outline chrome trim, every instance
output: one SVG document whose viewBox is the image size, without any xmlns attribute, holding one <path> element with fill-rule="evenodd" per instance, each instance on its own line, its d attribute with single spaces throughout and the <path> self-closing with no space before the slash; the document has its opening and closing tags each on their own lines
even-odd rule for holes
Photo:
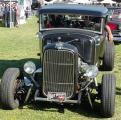
<svg viewBox="0 0 121 120">
<path fill-rule="evenodd" d="M 89 79 L 91 80 L 82 88 L 79 90 L 81 91 L 85 90 L 93 81 L 93 79 Z"/>
<path fill-rule="evenodd" d="M 98 85 L 96 77 L 94 79 L 95 86 L 98 87 Z"/>
<path fill-rule="evenodd" d="M 42 73 L 42 68 L 37 69 L 34 73 L 33 76 L 34 79 L 36 73 Z"/>
<path fill-rule="evenodd" d="M 38 69 L 33 73 L 42 73 L 42 68 L 38 68 L 40 69 Z"/>
</svg>

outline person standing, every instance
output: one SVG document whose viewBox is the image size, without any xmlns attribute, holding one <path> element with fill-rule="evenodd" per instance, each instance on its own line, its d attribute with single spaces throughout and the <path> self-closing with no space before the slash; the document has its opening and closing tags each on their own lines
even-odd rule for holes
<svg viewBox="0 0 121 120">
<path fill-rule="evenodd" d="M 20 18 L 20 11 L 18 6 L 17 3 L 14 3 L 13 7 L 15 16 L 14 18 L 15 24 L 14 22 L 14 26 L 18 27 Z"/>
<path fill-rule="evenodd" d="M 10 8 L 9 4 L 5 4 L 5 6 L 3 16 L 5 27 L 9 27 L 9 24 L 10 20 L 9 22 L 10 18 Z"/>
<path fill-rule="evenodd" d="M 2 3 L 0 3 L 0 20 L 2 21 L 3 20 L 3 16 L 4 8 Z"/>
<path fill-rule="evenodd" d="M 29 13 L 29 7 L 27 6 L 25 10 L 25 15 L 26 19 L 28 19 Z"/>
<path fill-rule="evenodd" d="M 108 34 L 107 38 L 108 36 L 108 41 L 111 42 L 113 42 L 113 35 L 111 30 L 109 26 L 107 25 L 106 24 L 105 29 L 106 30 Z"/>
</svg>

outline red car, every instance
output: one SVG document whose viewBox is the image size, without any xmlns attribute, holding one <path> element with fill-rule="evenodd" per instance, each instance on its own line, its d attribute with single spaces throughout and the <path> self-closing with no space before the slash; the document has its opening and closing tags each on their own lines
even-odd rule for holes
<svg viewBox="0 0 121 120">
<path fill-rule="evenodd" d="M 108 8 L 110 17 L 108 24 L 112 31 L 114 39 L 114 41 L 117 41 L 121 42 L 121 8 Z"/>
</svg>

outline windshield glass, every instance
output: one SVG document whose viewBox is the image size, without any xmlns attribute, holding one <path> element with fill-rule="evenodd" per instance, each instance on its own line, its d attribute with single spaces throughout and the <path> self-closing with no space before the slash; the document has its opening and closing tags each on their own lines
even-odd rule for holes
<svg viewBox="0 0 121 120">
<path fill-rule="evenodd" d="M 101 32 L 102 27 L 101 26 L 102 18 L 93 16 L 82 15 L 76 14 L 42 14 L 41 17 L 41 27 L 42 29 L 57 28 L 74 28 L 88 30 L 92 31 Z"/>
</svg>

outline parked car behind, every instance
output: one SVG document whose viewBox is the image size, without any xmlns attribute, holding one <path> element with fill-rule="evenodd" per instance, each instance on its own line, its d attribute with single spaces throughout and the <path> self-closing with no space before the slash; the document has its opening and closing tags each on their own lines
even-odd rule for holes
<svg viewBox="0 0 121 120">
<path fill-rule="evenodd" d="M 113 37 L 114 37 L 114 41 L 116 41 L 121 42 L 121 8 L 111 7 L 112 8 L 108 8 L 109 12 L 109 20 L 108 24 L 112 31 Z"/>
</svg>

